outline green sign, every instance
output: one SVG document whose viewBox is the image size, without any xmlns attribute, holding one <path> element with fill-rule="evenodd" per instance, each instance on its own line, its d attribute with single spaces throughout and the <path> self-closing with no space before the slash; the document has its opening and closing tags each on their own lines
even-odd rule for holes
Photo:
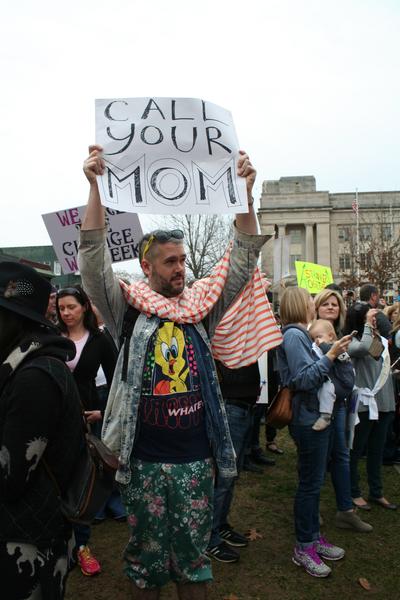
<svg viewBox="0 0 400 600">
<path fill-rule="evenodd" d="M 333 283 L 331 268 L 313 263 L 301 261 L 295 261 L 295 264 L 298 286 L 307 289 L 312 294 L 316 294 L 326 287 L 328 284 Z"/>
</svg>

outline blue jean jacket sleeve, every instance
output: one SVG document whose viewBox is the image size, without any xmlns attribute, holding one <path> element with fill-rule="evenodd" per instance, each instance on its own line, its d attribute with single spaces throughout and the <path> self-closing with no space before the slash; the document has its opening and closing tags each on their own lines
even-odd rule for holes
<svg viewBox="0 0 400 600">
<path fill-rule="evenodd" d="M 287 368 L 285 372 L 285 379 L 284 383 L 296 391 L 310 391 L 318 389 L 324 381 L 332 366 L 332 362 L 325 355 L 317 360 L 315 355 L 313 354 L 311 341 L 306 334 L 297 329 L 289 329 L 284 335 L 282 349 L 286 357 Z"/>
</svg>

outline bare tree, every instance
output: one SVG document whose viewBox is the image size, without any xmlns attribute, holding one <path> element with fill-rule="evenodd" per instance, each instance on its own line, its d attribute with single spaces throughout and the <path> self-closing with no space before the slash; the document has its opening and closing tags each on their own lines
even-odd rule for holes
<svg viewBox="0 0 400 600">
<path fill-rule="evenodd" d="M 339 270 L 345 287 L 355 287 L 367 281 L 376 285 L 382 294 L 387 290 L 390 283 L 400 283 L 400 239 L 390 210 L 383 210 L 360 218 L 359 227 L 359 246 L 357 250 L 357 235 L 356 226 L 349 226 L 346 248 L 347 260 L 342 259 L 342 264 Z"/>
<path fill-rule="evenodd" d="M 189 279 L 200 279 L 209 275 L 215 265 L 222 257 L 229 243 L 231 237 L 232 227 L 232 222 L 230 218 L 224 216 L 214 215 L 169 215 L 163 222 L 162 227 L 170 229 L 181 229 L 184 233 L 184 241 L 187 252 L 187 266 L 189 273 Z"/>
</svg>

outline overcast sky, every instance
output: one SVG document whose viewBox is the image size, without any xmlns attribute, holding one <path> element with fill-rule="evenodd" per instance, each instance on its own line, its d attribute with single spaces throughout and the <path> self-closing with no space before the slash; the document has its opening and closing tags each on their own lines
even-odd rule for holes
<svg viewBox="0 0 400 600">
<path fill-rule="evenodd" d="M 262 180 L 294 175 L 315 175 L 318 189 L 334 192 L 388 190 L 400 189 L 399 141 L 400 73 L 400 2 L 396 0 L 276 0 L 154 0 L 147 2 L 132 0 L 71 0 L 61 3 L 50 0 L 3 2 L 0 24 L 1 122 L 1 195 L 0 246 L 50 244 L 40 214 L 86 203 L 87 187 L 81 166 L 89 145 L 94 139 L 94 98 L 150 96 L 201 97 L 231 110 L 241 146 L 248 151 L 258 171 L 256 203 L 260 195 Z"/>
</svg>

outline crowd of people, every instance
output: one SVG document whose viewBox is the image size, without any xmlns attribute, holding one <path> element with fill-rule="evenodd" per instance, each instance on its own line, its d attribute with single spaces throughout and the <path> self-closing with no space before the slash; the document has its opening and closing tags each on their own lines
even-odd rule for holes
<svg viewBox="0 0 400 600">
<path fill-rule="evenodd" d="M 246 180 L 249 212 L 236 215 L 232 246 L 210 277 L 187 287 L 185 283 L 185 255 L 183 232 L 158 230 L 145 235 L 139 246 L 139 260 L 146 279 L 129 284 L 115 276 L 107 247 L 104 215 L 96 179 L 105 169 L 101 148 L 93 145 L 83 167 L 90 186 L 88 206 L 81 230 L 79 261 L 82 285 L 56 290 L 32 269 L 19 263 L 0 263 L 0 560 L 4 589 L 13 590 L 12 598 L 62 599 L 69 570 L 77 562 L 83 574 L 91 577 L 101 571 L 100 561 L 89 548 L 91 526 L 68 522 L 62 514 L 59 495 L 66 490 L 84 439 L 81 417 L 119 458 L 115 489 L 94 521 L 100 524 L 107 515 L 127 523 L 130 533 L 123 559 L 134 598 L 156 600 L 167 581 L 175 582 L 179 599 L 201 600 L 207 598 L 207 583 L 212 582 L 212 560 L 235 564 L 249 540 L 231 524 L 230 515 L 238 473 L 243 469 L 258 472 L 261 466 L 272 466 L 283 451 L 278 444 L 275 428 L 267 423 L 265 452 L 260 445 L 260 430 L 266 406 L 258 403 L 261 384 L 258 357 L 268 349 L 268 386 L 271 399 L 282 385 L 291 389 L 293 417 L 288 429 L 298 454 L 298 485 L 294 500 L 294 563 L 314 577 L 327 577 L 332 570 L 325 562 L 341 560 L 346 551 L 328 541 L 321 532 L 320 491 L 329 472 L 337 504 L 335 526 L 361 533 L 372 532 L 372 526 L 359 517 L 375 505 L 392 512 L 398 508 L 383 492 L 382 464 L 400 463 L 397 362 L 400 357 L 400 322 L 399 303 L 380 311 L 378 289 L 367 283 L 347 310 L 338 286 L 328 286 L 313 299 L 305 289 L 287 286 L 279 300 L 278 327 L 256 268 L 259 253 L 268 236 L 259 235 L 251 195 L 256 173 L 246 153 L 239 155 L 238 174 Z M 365 455 L 368 493 L 362 490 L 358 462 Z M 254 311 L 253 297 L 265 298 L 265 311 Z"/>
<path fill-rule="evenodd" d="M 372 531 L 372 526 L 361 519 L 355 509 L 369 511 L 372 502 L 388 510 L 397 510 L 397 505 L 387 500 L 383 494 L 382 473 L 385 447 L 393 447 L 392 464 L 399 461 L 398 438 L 395 433 L 399 419 L 396 404 L 398 393 L 391 371 L 391 357 L 397 354 L 394 327 L 377 307 L 379 302 L 378 289 L 366 283 L 360 290 L 360 300 L 352 304 L 347 312 L 340 292 L 329 288 L 322 291 L 313 299 L 306 290 L 294 287 L 286 289 L 281 298 L 280 315 L 283 327 L 283 343 L 278 349 L 279 368 L 282 384 L 293 390 L 293 419 L 288 429 L 297 446 L 299 483 L 294 505 L 296 540 L 293 561 L 313 576 L 326 577 L 332 570 L 323 560 L 339 560 L 345 555 L 344 550 L 328 542 L 320 533 L 319 497 L 327 469 L 330 471 L 338 509 L 335 520 L 338 527 L 366 533 Z M 362 496 L 358 467 L 359 459 L 366 454 L 368 501 Z"/>
</svg>

